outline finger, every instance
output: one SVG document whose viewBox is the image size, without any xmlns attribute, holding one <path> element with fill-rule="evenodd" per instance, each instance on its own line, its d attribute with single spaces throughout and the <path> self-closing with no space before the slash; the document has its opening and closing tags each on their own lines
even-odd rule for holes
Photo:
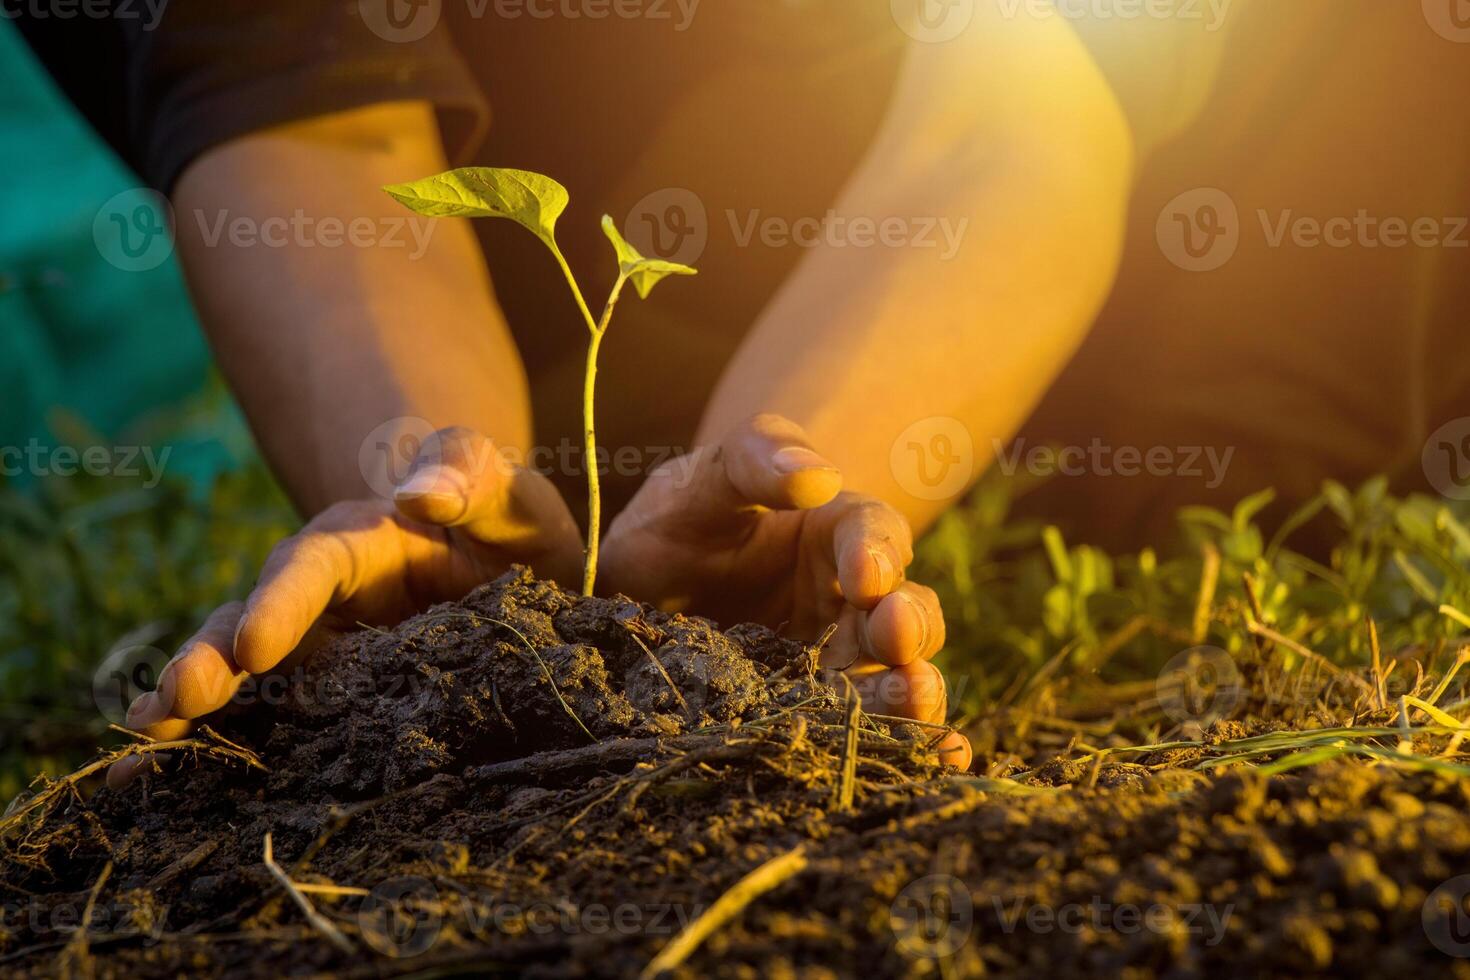
<svg viewBox="0 0 1470 980">
<path fill-rule="evenodd" d="M 862 697 L 864 709 L 873 713 L 891 715 L 934 724 L 942 724 L 948 711 L 944 679 L 936 667 L 924 660 L 888 668 L 865 658 L 859 664 L 846 672 Z"/>
<path fill-rule="evenodd" d="M 396 489 L 394 499 L 399 512 L 410 519 L 441 526 L 461 528 L 480 541 L 513 549 L 528 557 L 556 542 L 578 539 L 575 524 L 555 487 L 541 475 L 514 465 L 505 452 L 486 436 L 464 426 L 437 430 L 423 444 L 403 483 Z"/>
<path fill-rule="evenodd" d="M 733 515 L 759 508 L 802 510 L 823 506 L 840 493 L 842 478 L 839 470 L 811 447 L 803 430 L 793 422 L 776 415 L 759 415 L 732 430 L 715 447 L 702 449 L 696 452 L 693 472 L 687 476 L 690 490 L 682 497 L 689 502 L 683 521 L 695 527 L 724 526 Z M 667 479 L 673 471 L 666 466 L 661 475 Z"/>
<path fill-rule="evenodd" d="M 155 741 L 170 741 L 187 736 L 193 727 L 192 722 L 171 716 L 155 692 L 146 692 L 132 703 L 125 719 L 127 727 L 142 734 Z M 147 753 L 126 756 L 109 768 L 106 780 L 108 786 L 115 790 L 123 788 L 139 774 L 165 762 L 167 754 Z"/>
<path fill-rule="evenodd" d="M 243 602 L 234 602 L 221 607 L 212 614 L 197 633 L 185 643 L 163 670 L 156 691 L 157 702 L 174 718 L 195 719 L 222 708 L 235 693 L 246 674 L 238 665 L 233 655 L 233 641 L 238 624 L 245 607 Z"/>
<path fill-rule="evenodd" d="M 373 562 L 372 547 L 355 546 L 353 537 L 384 519 L 381 513 L 368 513 L 371 505 L 341 504 L 329 508 L 305 527 L 303 531 L 278 543 L 267 559 L 255 589 L 250 593 L 235 632 L 232 647 L 235 661 L 242 670 L 258 674 L 272 669 L 291 653 L 334 599 L 352 594 L 365 580 Z"/>
<path fill-rule="evenodd" d="M 443 526 L 453 526 L 470 523 L 478 516 L 499 509 L 507 494 L 513 468 L 493 442 L 481 434 L 465 427 L 452 427 L 435 431 L 423 442 L 404 480 L 395 490 L 394 498 L 401 512 L 415 520 Z"/>
<path fill-rule="evenodd" d="M 895 590 L 904 579 L 904 570 L 913 560 L 912 532 L 905 518 L 889 505 L 873 498 L 850 495 L 840 498 L 851 505 L 838 508 L 831 534 L 832 556 L 843 595 L 847 602 L 862 609 L 873 609 L 882 598 Z"/>
<path fill-rule="evenodd" d="M 897 666 L 931 658 L 943 647 L 946 637 L 945 623 L 937 594 L 932 589 L 916 583 L 905 582 L 879 602 L 874 609 L 866 614 L 865 627 L 866 642 L 864 651 L 882 663 Z"/>
<path fill-rule="evenodd" d="M 942 764 L 951 765 L 963 770 L 968 770 L 973 760 L 973 750 L 968 739 L 959 732 L 951 732 L 942 739 L 936 750 Z"/>
<path fill-rule="evenodd" d="M 944 725 L 947 714 L 947 696 L 943 677 L 931 663 L 923 662 L 890 668 L 865 657 L 845 671 L 861 698 L 864 710 L 871 713 L 912 719 L 934 725 Z M 949 732 L 942 737 L 935 749 L 942 763 L 968 769 L 973 758 L 973 751 L 967 738 L 957 732 Z"/>
</svg>

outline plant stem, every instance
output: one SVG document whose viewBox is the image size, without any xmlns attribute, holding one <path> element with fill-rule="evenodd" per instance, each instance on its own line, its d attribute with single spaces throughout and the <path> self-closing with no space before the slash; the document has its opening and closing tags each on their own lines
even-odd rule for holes
<svg viewBox="0 0 1470 980">
<path fill-rule="evenodd" d="M 593 593 L 596 577 L 600 534 L 600 475 L 598 470 L 597 447 L 595 432 L 595 385 L 598 355 L 602 339 L 610 322 L 615 305 L 627 280 L 626 276 L 620 274 L 611 292 L 600 321 L 591 327 L 584 381 L 583 403 L 584 423 L 584 464 L 587 469 L 588 495 L 588 529 L 584 568 L 583 595 L 590 597 Z"/>
<path fill-rule="evenodd" d="M 598 327 L 593 317 L 566 259 L 554 241 L 547 242 L 572 292 L 574 298 L 590 332 L 595 335 L 598 331 Z"/>
</svg>

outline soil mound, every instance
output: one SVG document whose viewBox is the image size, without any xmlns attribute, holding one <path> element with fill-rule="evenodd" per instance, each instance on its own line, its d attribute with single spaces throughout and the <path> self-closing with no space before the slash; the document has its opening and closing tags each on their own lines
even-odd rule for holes
<svg viewBox="0 0 1470 980">
<path fill-rule="evenodd" d="M 728 630 L 619 599 L 582 599 L 517 572 L 389 631 L 363 631 L 322 652 L 280 682 L 253 689 L 233 714 L 171 753 L 174 771 L 84 800 L 71 780 L 42 785 L 0 824 L 0 879 L 5 907 L 0 969 L 35 975 L 155 976 L 296 974 L 630 976 L 656 965 L 689 976 L 1072 974 L 1134 976 L 1467 973 L 1470 931 L 1460 929 L 1470 877 L 1470 800 L 1463 780 L 1339 762 L 1268 779 L 1248 770 L 1208 776 L 1157 758 L 1142 764 L 1054 761 L 1025 783 L 970 777 L 939 766 L 929 748 L 943 732 L 867 715 L 813 672 L 813 651 L 755 626 Z"/>
</svg>

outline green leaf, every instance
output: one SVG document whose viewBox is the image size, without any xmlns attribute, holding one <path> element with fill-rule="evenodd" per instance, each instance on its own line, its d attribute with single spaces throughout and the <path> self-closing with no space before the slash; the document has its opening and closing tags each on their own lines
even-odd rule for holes
<svg viewBox="0 0 1470 980">
<path fill-rule="evenodd" d="M 653 287 L 669 275 L 697 275 L 697 270 L 688 266 L 663 260 L 649 259 L 640 254 L 621 234 L 611 216 L 603 215 L 602 224 L 604 232 L 615 248 L 621 273 L 631 281 L 642 299 L 646 299 Z"/>
<path fill-rule="evenodd" d="M 1074 577 L 1074 568 L 1060 529 L 1052 525 L 1048 525 L 1043 529 L 1042 540 L 1046 553 L 1050 561 L 1055 578 L 1061 583 L 1071 583 Z"/>
<path fill-rule="evenodd" d="M 554 249 L 555 223 L 569 204 L 569 194 L 561 184 L 544 175 L 516 169 L 475 167 L 458 169 L 404 184 L 387 185 L 383 188 L 389 195 L 417 213 L 432 217 L 495 217 L 513 219 Z"/>
<path fill-rule="evenodd" d="M 1257 515 L 1274 501 L 1277 495 L 1273 488 L 1268 488 L 1246 498 L 1237 504 L 1232 513 L 1232 521 L 1233 529 L 1237 532 L 1244 532 Z"/>
</svg>

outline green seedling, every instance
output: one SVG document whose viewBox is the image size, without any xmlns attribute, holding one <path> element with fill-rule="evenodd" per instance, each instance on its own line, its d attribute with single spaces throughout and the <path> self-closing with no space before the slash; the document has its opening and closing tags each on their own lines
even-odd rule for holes
<svg viewBox="0 0 1470 980">
<path fill-rule="evenodd" d="M 511 219 L 538 237 L 548 247 L 562 271 L 590 334 L 586 363 L 583 394 L 584 444 L 587 471 L 589 520 L 582 593 L 592 595 L 596 576 L 601 515 L 594 418 L 594 397 L 598 352 L 624 285 L 631 282 L 641 298 L 646 298 L 656 284 L 669 275 L 695 275 L 697 270 L 681 264 L 645 257 L 626 241 L 609 215 L 602 218 L 602 229 L 614 247 L 620 270 L 599 318 L 595 319 L 555 238 L 555 224 L 570 202 L 565 187 L 545 176 L 521 170 L 498 168 L 462 168 L 408 183 L 385 186 L 384 191 L 412 210 L 428 217 L 491 217 Z"/>
</svg>

